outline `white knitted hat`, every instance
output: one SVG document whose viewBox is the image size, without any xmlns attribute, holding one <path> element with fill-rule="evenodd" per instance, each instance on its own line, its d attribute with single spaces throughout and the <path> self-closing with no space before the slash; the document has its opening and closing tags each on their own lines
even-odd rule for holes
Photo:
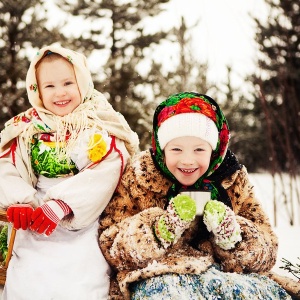
<svg viewBox="0 0 300 300">
<path fill-rule="evenodd" d="M 219 135 L 218 130 L 215 124 L 211 119 L 200 113 L 182 113 L 173 116 L 164 121 L 160 126 L 157 133 L 158 139 L 161 149 L 164 149 L 167 143 L 176 138 L 186 136 L 191 136 L 200 138 L 204 140 L 210 144 L 213 150 L 215 150 L 217 146 Z"/>
</svg>

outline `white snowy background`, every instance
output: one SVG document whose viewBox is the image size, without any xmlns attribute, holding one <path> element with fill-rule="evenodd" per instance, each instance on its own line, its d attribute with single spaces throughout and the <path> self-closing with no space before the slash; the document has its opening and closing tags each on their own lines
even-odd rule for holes
<svg viewBox="0 0 300 300">
<path fill-rule="evenodd" d="M 299 264 L 300 252 L 300 206 L 299 199 L 297 199 L 297 190 L 299 198 L 300 186 L 300 178 L 298 176 L 291 193 L 290 190 L 290 181 L 288 176 L 283 176 L 283 181 L 280 180 L 279 176 L 275 176 L 275 185 L 273 182 L 272 177 L 268 174 L 250 174 L 250 180 L 254 186 L 256 195 L 260 200 L 264 208 L 270 219 L 274 229 L 279 239 L 278 260 L 273 270 L 283 275 L 296 279 L 292 274 L 280 268 L 280 267 L 284 265 L 281 259 L 284 258 L 295 264 L 295 263 Z M 294 215 L 293 218 L 294 224 L 291 226 L 289 215 L 292 210 Z M 274 200 L 274 194 L 276 201 L 276 227 L 275 224 Z M 285 203 L 285 193 L 286 195 L 287 203 Z"/>
</svg>

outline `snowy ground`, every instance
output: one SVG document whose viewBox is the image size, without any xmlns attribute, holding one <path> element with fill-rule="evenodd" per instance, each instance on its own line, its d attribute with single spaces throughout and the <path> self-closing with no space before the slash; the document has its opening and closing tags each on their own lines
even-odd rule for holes
<svg viewBox="0 0 300 300">
<path fill-rule="evenodd" d="M 285 189 L 283 188 L 280 180 L 276 177 L 275 184 L 273 184 L 271 176 L 267 174 L 251 174 L 250 179 L 255 188 L 256 196 L 261 200 L 262 204 L 270 219 L 276 233 L 277 233 L 279 240 L 279 246 L 277 262 L 273 270 L 274 270 L 278 273 L 296 279 L 291 273 L 279 268 L 284 265 L 281 259 L 284 258 L 295 264 L 296 263 L 300 263 L 298 256 L 300 259 L 300 204 L 296 198 L 295 191 L 292 195 L 294 208 L 293 206 L 294 215 L 293 217 L 294 225 L 291 226 L 289 220 L 289 215 L 291 210 L 290 197 L 288 194 L 288 202 L 284 202 L 284 191 L 291 187 L 288 178 L 284 177 L 283 180 Z M 275 217 L 274 210 L 274 194 L 273 190 L 275 190 L 277 212 Z M 297 180 L 298 191 L 300 191 L 300 177 Z M 0 285 L 0 297 L 2 293 L 2 288 Z M 275 227 L 275 219 L 277 224 Z"/>
<path fill-rule="evenodd" d="M 281 259 L 284 258 L 295 264 L 296 263 L 300 264 L 299 256 L 300 259 L 300 204 L 296 197 L 296 186 L 299 194 L 300 190 L 300 178 L 298 177 L 296 182 L 293 182 L 294 186 L 293 193 L 289 193 L 291 182 L 287 176 L 283 176 L 282 181 L 279 177 L 275 177 L 274 183 L 271 176 L 267 174 L 251 174 L 250 179 L 255 188 L 255 193 L 262 203 L 265 210 L 266 211 L 277 234 L 279 239 L 279 246 L 277 262 L 273 270 L 275 270 L 280 274 L 296 279 L 292 274 L 280 268 L 284 265 Z M 276 198 L 277 214 L 274 213 L 274 189 Z M 294 224 L 290 226 L 290 219 L 293 219 Z M 294 199 L 291 205 L 290 199 Z M 285 202 L 285 192 L 287 197 Z M 276 220 L 276 227 L 275 224 L 275 218 Z"/>
<path fill-rule="evenodd" d="M 273 270 L 276 270 L 277 273 L 288 276 L 292 278 L 296 279 L 292 274 L 279 268 L 284 265 L 281 259 L 284 258 L 295 264 L 295 263 L 300 264 L 300 226 L 282 226 L 275 229 L 275 233 L 276 232 L 279 238 L 279 244 L 278 257 L 277 262 Z"/>
</svg>

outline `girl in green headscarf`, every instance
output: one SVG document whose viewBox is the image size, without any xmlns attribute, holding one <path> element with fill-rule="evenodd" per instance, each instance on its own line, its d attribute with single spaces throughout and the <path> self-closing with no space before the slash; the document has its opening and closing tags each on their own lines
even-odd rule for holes
<svg viewBox="0 0 300 300">
<path fill-rule="evenodd" d="M 110 295 L 112 299 L 182 299 L 291 299 L 285 290 L 273 280 L 270 271 L 276 261 L 278 241 L 260 202 L 256 199 L 245 167 L 238 162 L 235 156 L 228 148 L 230 135 L 226 119 L 217 103 L 207 95 L 189 92 L 172 95 L 156 108 L 153 120 L 152 148 L 136 155 L 131 161 L 122 177 L 121 183 L 114 196 L 100 218 L 100 247 L 107 260 L 115 270 L 111 283 Z M 300 291 L 300 285 L 292 281 L 276 279 L 296 293 Z M 262 275 L 267 272 L 269 277 Z"/>
</svg>

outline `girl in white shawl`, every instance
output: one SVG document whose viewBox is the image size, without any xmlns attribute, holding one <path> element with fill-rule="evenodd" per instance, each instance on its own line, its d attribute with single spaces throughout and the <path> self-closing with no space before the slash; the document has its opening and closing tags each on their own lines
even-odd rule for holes
<svg viewBox="0 0 300 300">
<path fill-rule="evenodd" d="M 8 121 L 1 133 L 0 154 L 0 206 L 7 210 L 7 218 L 17 230 L 12 259 L 8 267 L 3 299 L 73 300 L 80 299 L 107 299 L 108 295 L 110 270 L 97 244 L 98 217 L 107 205 L 118 183 L 128 159 L 138 149 L 138 138 L 121 115 L 114 110 L 101 93 L 95 90 L 85 57 L 81 54 L 60 47 L 48 46 L 37 52 L 28 70 L 26 84 L 28 95 L 32 108 Z"/>
</svg>

